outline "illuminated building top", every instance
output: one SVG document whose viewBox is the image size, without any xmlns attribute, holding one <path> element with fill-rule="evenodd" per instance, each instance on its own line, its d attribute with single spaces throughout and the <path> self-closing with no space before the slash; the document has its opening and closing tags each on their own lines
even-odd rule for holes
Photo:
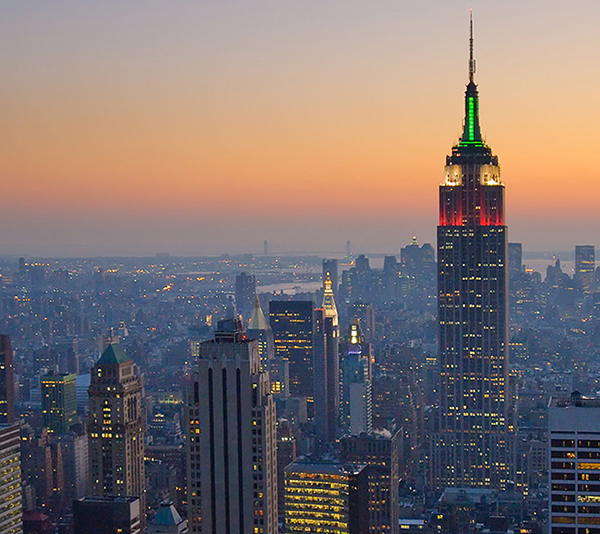
<svg viewBox="0 0 600 534">
<path fill-rule="evenodd" d="M 470 37 L 469 80 L 465 95 L 465 115 L 463 133 L 458 143 L 452 147 L 452 153 L 446 158 L 445 179 L 440 189 L 440 226 L 500 226 L 504 224 L 504 187 L 500 179 L 500 169 L 497 156 L 493 154 L 491 149 L 483 140 L 479 120 L 479 99 L 477 86 L 474 81 L 475 63 L 473 48 L 473 23 L 471 17 L 470 26 Z"/>
<path fill-rule="evenodd" d="M 333 318 L 334 327 L 338 325 L 338 313 L 333 291 L 332 286 L 332 282 L 329 271 L 326 274 L 326 278 L 324 282 L 324 293 L 322 307 L 325 311 L 325 316 Z"/>
<path fill-rule="evenodd" d="M 250 320 L 248 330 L 269 330 L 270 328 L 267 322 L 261 307 L 258 295 L 255 298 L 255 303 L 253 311 Z"/>
</svg>

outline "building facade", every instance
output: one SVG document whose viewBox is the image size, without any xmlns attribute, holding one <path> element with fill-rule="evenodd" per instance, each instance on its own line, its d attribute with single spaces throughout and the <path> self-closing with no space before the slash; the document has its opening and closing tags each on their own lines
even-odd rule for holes
<svg viewBox="0 0 600 534">
<path fill-rule="evenodd" d="M 478 90 L 474 80 L 475 66 L 471 23 L 469 78 L 465 98 L 465 118 L 463 135 L 446 161 L 446 179 L 440 187 L 438 239 L 438 299 L 440 382 L 439 430 L 432 443 L 432 465 L 431 482 L 435 487 L 460 486 L 504 487 L 512 479 L 514 428 L 513 413 L 508 384 L 507 228 L 504 223 L 504 187 L 500 180 L 500 169 L 497 158 L 484 142 L 480 131 Z"/>
<path fill-rule="evenodd" d="M 0 424 L 11 424 L 15 422 L 14 405 L 14 369 L 12 345 L 8 335 L 2 334 L 0 337 Z"/>
<path fill-rule="evenodd" d="M 360 320 L 351 318 L 348 336 L 340 343 L 341 365 L 341 426 L 344 433 L 352 435 L 358 435 L 362 433 L 370 433 L 372 429 L 372 362 L 371 345 L 366 340 L 361 330 Z"/>
<path fill-rule="evenodd" d="M 20 454 L 20 433 L 19 424 L 0 424 L 0 532 L 7 534 L 21 534 L 23 530 L 23 524 L 22 488 Z"/>
<path fill-rule="evenodd" d="M 289 395 L 295 397 L 306 397 L 310 403 L 314 397 L 313 356 L 313 310 L 314 306 L 312 301 L 271 301 L 269 305 L 270 324 L 273 331 L 274 338 L 275 356 L 289 362 Z"/>
<path fill-rule="evenodd" d="M 201 344 L 197 370 L 193 375 L 187 403 L 188 439 L 187 447 L 188 499 L 188 527 L 191 533 L 216 534 L 277 533 L 277 485 L 276 416 L 267 373 L 261 372 L 257 342 L 248 338 L 242 330 L 240 318 L 220 321 L 214 339 Z"/>
<path fill-rule="evenodd" d="M 49 432 L 53 434 L 62 434 L 68 431 L 71 426 L 76 422 L 77 411 L 76 392 L 76 375 L 67 373 L 61 374 L 55 374 L 51 373 L 41 377 L 41 391 L 42 411 L 44 426 L 48 428 Z"/>
<path fill-rule="evenodd" d="M 142 514 L 140 499 L 136 497 L 123 497 L 85 497 L 73 502 L 73 518 L 74 534 L 112 534 L 116 533 L 129 534 L 141 534 L 143 530 L 141 518 Z"/>
<path fill-rule="evenodd" d="M 549 460 L 550 486 L 549 514 L 550 534 L 597 534 L 600 530 L 600 398 L 586 398 L 575 392 L 569 397 L 554 397 L 550 399 L 548 416 L 549 430 Z"/>
<path fill-rule="evenodd" d="M 294 462 L 285 468 L 285 534 L 300 533 L 311 534 L 317 532 L 325 534 L 369 534 L 368 492 L 368 478 L 364 465 L 344 465 L 332 463 L 316 463 Z"/>
<path fill-rule="evenodd" d="M 103 497 L 127 496 L 140 498 L 141 521 L 143 527 L 145 515 L 144 428 L 144 412 L 142 404 L 142 384 L 133 360 L 129 358 L 118 343 L 110 343 L 92 369 L 89 396 L 90 409 L 89 426 L 90 489 L 93 496 Z"/>
<path fill-rule="evenodd" d="M 369 534 L 398 534 L 399 514 L 399 470 L 402 438 L 401 432 L 397 431 L 393 434 L 363 434 L 356 436 L 344 436 L 341 441 L 341 460 L 345 463 L 366 465 L 366 471 L 369 481 Z"/>
</svg>

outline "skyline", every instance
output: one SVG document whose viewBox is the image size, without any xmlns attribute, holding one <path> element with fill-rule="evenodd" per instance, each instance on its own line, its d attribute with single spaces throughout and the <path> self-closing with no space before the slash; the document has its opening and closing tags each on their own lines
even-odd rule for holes
<svg viewBox="0 0 600 534">
<path fill-rule="evenodd" d="M 308 1 L 299 6 L 285 6 L 272 2 L 213 4 L 138 2 L 127 4 L 90 2 L 83 6 L 71 1 L 28 9 L 28 2 L 4 6 L 1 27 L 4 115 L 0 124 L 5 142 L 0 149 L 0 176 L 6 201 L 0 219 L 3 254 L 62 256 L 111 255 L 202 255 L 261 251 L 265 238 L 276 253 L 298 250 L 343 250 L 348 238 L 356 252 L 397 252 L 415 233 L 421 242 L 434 242 L 437 219 L 437 188 L 443 180 L 444 157 L 461 134 L 464 90 L 468 64 L 468 9 L 473 6 L 482 132 L 502 161 L 502 180 L 507 186 L 508 240 L 522 242 L 526 251 L 565 250 L 583 242 L 598 245 L 593 228 L 599 221 L 594 201 L 600 165 L 594 158 L 593 142 L 598 136 L 596 88 L 600 86 L 600 73 L 593 72 L 593 52 L 600 43 L 593 24 L 600 7 L 591 2 L 551 6 L 536 0 L 524 6 L 512 1 L 501 7 L 489 2 L 400 6 L 387 0 L 368 6 L 356 1 L 339 6 Z"/>
</svg>

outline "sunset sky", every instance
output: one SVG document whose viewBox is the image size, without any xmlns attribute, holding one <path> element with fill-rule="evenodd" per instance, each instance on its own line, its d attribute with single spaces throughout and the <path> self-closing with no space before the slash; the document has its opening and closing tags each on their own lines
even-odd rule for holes
<svg viewBox="0 0 600 534">
<path fill-rule="evenodd" d="M 467 81 L 469 7 L 473 8 L 481 122 L 484 135 L 500 161 L 507 194 L 509 241 L 522 241 L 526 251 L 569 250 L 576 244 L 600 244 L 600 1 L 559 2 L 547 0 L 518 1 L 280 0 L 214 0 L 144 1 L 89 0 L 41 2 L 3 2 L 0 11 L 1 185 L 0 254 L 67 256 L 172 254 L 195 255 L 262 251 L 263 240 L 268 240 L 272 251 L 343 251 L 349 238 L 356 252 L 398 252 L 414 235 L 435 244 L 438 186 L 443 179 L 445 158 L 461 132 L 464 90 Z"/>
</svg>

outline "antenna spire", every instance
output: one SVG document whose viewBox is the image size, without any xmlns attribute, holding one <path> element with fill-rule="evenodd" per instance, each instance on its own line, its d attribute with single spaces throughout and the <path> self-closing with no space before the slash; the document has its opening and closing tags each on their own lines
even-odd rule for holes
<svg viewBox="0 0 600 534">
<path fill-rule="evenodd" d="M 472 83 L 474 82 L 474 76 L 476 69 L 476 63 L 474 57 L 474 49 L 473 30 L 473 26 L 472 7 L 470 10 L 470 33 L 469 46 L 470 50 L 469 69 L 469 82 Z"/>
</svg>

